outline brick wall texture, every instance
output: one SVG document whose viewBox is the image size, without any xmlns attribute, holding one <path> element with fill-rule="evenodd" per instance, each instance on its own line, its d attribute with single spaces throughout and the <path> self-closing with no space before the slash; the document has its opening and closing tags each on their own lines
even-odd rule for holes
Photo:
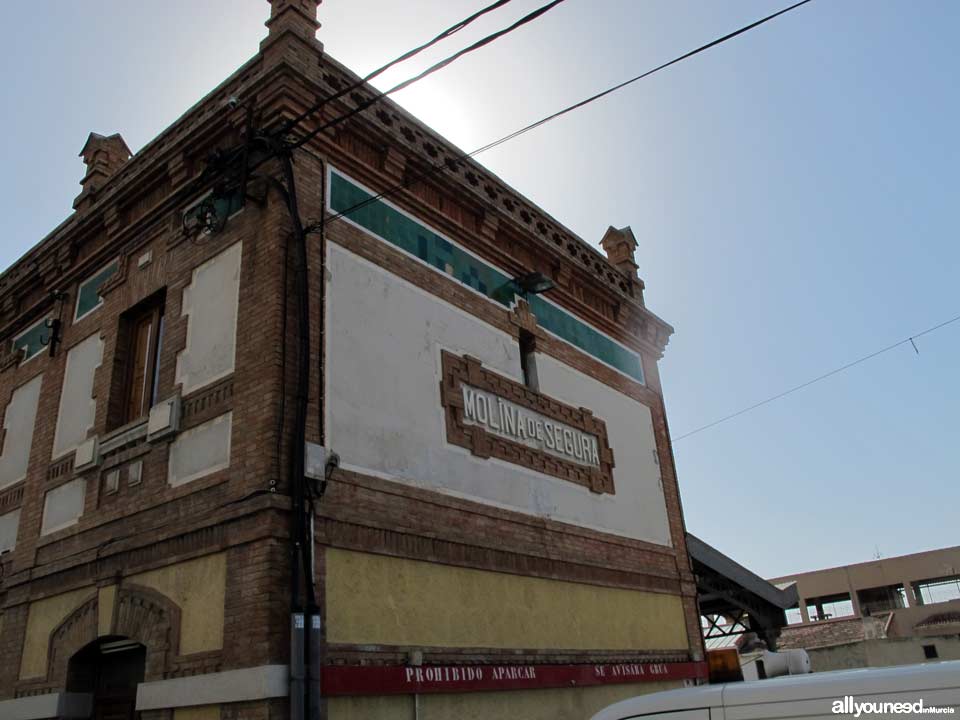
<svg viewBox="0 0 960 720">
<path fill-rule="evenodd" d="M 48 678 L 26 684 L 18 675 L 30 604 L 76 589 L 120 585 L 130 576 L 224 550 L 227 558 L 223 648 L 201 657 L 151 655 L 155 678 L 288 662 L 289 503 L 286 470 L 293 419 L 297 346 L 290 219 L 282 198 L 262 176 L 281 177 L 276 161 L 257 168 L 245 206 L 218 233 L 191 235 L 182 228 L 182 212 L 215 184 L 203 171 L 212 152 L 238 146 L 246 134 L 246 110 L 226 107 L 225 99 L 233 94 L 254 105 L 256 123 L 289 116 L 351 80 L 336 63 L 320 60 L 318 44 L 277 26 L 256 57 L 115 173 L 71 218 L 0 277 L 0 410 L 5 409 L 14 390 L 41 372 L 43 379 L 26 480 L 0 491 L 0 512 L 21 508 L 16 548 L 0 559 L 0 700 L 65 688 L 65 663 L 52 663 Z M 390 200 L 505 270 L 545 272 L 558 283 L 552 300 L 642 355 L 648 383 L 642 386 L 534 326 L 537 348 L 651 408 L 673 545 L 659 546 L 529 516 L 345 471 L 336 471 L 316 517 L 317 547 L 338 547 L 497 571 L 682 595 L 691 645 L 679 659 L 699 659 L 702 649 L 679 494 L 656 366 L 671 329 L 643 307 L 642 285 L 473 162 L 460 162 L 396 193 Z M 233 432 L 229 467 L 174 488 L 166 481 L 171 436 L 154 442 L 139 437 L 110 450 L 95 468 L 77 473 L 70 457 L 54 465 L 51 455 L 67 351 L 95 332 L 104 340 L 103 360 L 94 376 L 95 422 L 90 434 L 104 439 L 114 429 L 118 373 L 124 350 L 117 337 L 122 314 L 150 295 L 165 292 L 165 331 L 159 362 L 158 399 L 177 395 L 176 357 L 185 348 L 188 318 L 182 315 L 182 294 L 194 268 L 241 240 L 243 245 L 234 373 L 182 397 L 182 431 L 232 410 Z M 385 189 L 456 153 L 449 145 L 388 101 L 317 138 L 294 156 L 300 214 L 308 222 L 323 214 L 322 188 L 328 161 L 374 189 Z M 336 243 L 515 337 L 531 324 L 343 221 L 308 237 L 311 331 L 308 439 L 322 443 L 324 243 Z M 54 289 L 68 292 L 61 345 L 53 357 L 45 353 L 23 364 L 9 354 L 11 337 L 57 307 L 48 298 Z M 85 508 L 77 525 L 41 536 L 45 492 L 79 476 L 86 483 Z M 70 321 L 78 284 L 115 257 L 121 268 L 103 289 L 103 306 L 77 322 Z M 396 658 L 391 648 L 329 647 L 331 661 L 355 663 Z M 286 703 L 272 701 L 223 707 L 223 718 L 278 717 Z M 602 473 L 577 480 L 599 493 L 616 493 L 609 456 Z M 565 421 L 604 436 L 602 423 L 572 416 Z M 105 475 L 120 468 L 119 490 L 105 493 Z M 563 653 L 565 662 L 591 662 L 596 653 Z M 527 656 L 542 659 L 563 649 L 526 648 Z M 347 96 L 326 110 L 328 114 L 351 107 L 356 100 Z M 488 656 L 479 648 L 468 660 L 482 662 Z M 319 551 L 317 571 L 322 593 L 323 563 Z M 139 483 L 129 467 L 142 462 Z"/>
</svg>

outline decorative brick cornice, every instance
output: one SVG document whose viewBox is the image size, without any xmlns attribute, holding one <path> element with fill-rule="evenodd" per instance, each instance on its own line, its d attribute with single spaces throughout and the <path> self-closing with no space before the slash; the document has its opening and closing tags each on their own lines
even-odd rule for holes
<svg viewBox="0 0 960 720">
<path fill-rule="evenodd" d="M 387 178 L 400 171 L 418 172 L 409 165 L 443 164 L 442 187 L 471 214 L 468 226 L 491 243 L 502 247 L 523 238 L 524 257 L 533 250 L 540 271 L 558 278 L 560 287 L 569 288 L 570 300 L 587 311 L 588 321 L 610 333 L 616 328 L 628 328 L 641 319 L 657 328 L 642 335 L 644 344 L 651 343 L 653 355 L 659 356 L 672 329 L 642 307 L 642 282 L 626 277 L 597 251 L 472 160 L 459 159 L 460 151 L 387 99 L 378 112 L 354 119 L 379 159 L 370 167 Z M 256 98 L 258 107 L 275 115 L 284 107 L 295 113 L 317 93 L 326 94 L 356 80 L 354 75 L 334 61 L 324 57 L 321 65 L 298 63 L 270 65 L 260 55 L 231 76 L 198 105 L 114 173 L 86 214 L 72 216 L 8 272 L 0 275 L 0 326 L 14 320 L 17 311 L 7 303 L 11 293 L 23 297 L 27 278 L 34 274 L 25 266 L 57 249 L 66 240 L 89 236 L 92 226 L 103 223 L 103 211 L 112 206 L 120 208 L 117 237 L 98 239 L 96 254 L 106 253 L 99 246 L 127 242 L 125 221 L 140 213 L 127 212 L 132 202 L 148 191 L 146 184 L 162 167 L 169 183 L 165 191 L 173 195 L 194 174 L 196 164 L 215 142 L 222 142 L 227 125 L 224 103 L 229 95 Z M 306 17 L 313 23 L 315 3 L 277 0 L 275 17 Z M 363 101 L 371 91 L 367 89 L 343 99 L 338 111 Z M 155 208 L 149 214 L 165 213 L 171 202 L 143 204 Z M 576 288 L 558 277 L 572 267 Z M 337 143 L 323 135 L 315 140 L 333 149 Z M 613 311 L 619 301 L 631 306 L 626 313 Z M 76 246 L 60 259 L 75 253 Z M 180 238 L 170 237 L 172 246 Z M 84 249 L 84 259 L 92 254 Z M 43 280 L 55 279 L 47 273 Z M 408 189 L 416 195 L 417 186 Z"/>
<path fill-rule="evenodd" d="M 544 251 L 559 260 L 565 260 L 584 270 L 601 286 L 641 306 L 643 281 L 627 276 L 600 252 L 500 180 L 485 168 L 471 159 L 461 157 L 463 153 L 446 140 L 432 132 L 418 120 L 387 98 L 382 101 L 377 112 L 358 116 L 355 122 L 367 125 L 370 130 L 388 137 L 391 142 L 406 150 L 422 164 L 429 163 L 426 169 L 418 168 L 414 174 L 428 177 L 437 174 L 430 168 L 443 165 L 442 180 L 453 183 L 466 195 L 470 195 L 483 207 L 493 206 L 499 215 L 510 219 L 517 228 L 537 239 Z M 357 81 L 356 75 L 334 61 L 327 59 L 324 65 L 323 81 L 333 93 Z M 366 101 L 375 91 L 371 88 L 362 88 L 341 101 L 343 110 L 348 110 Z"/>
<path fill-rule="evenodd" d="M 613 474 L 614 460 L 607 436 L 606 424 L 585 408 L 576 408 L 534 391 L 519 383 L 482 367 L 480 361 L 470 356 L 458 356 L 443 350 L 442 359 L 441 402 L 446 411 L 446 433 L 448 442 L 465 448 L 481 458 L 494 457 L 589 488 L 593 493 L 615 493 Z M 491 433 L 482 427 L 465 423 L 463 384 L 494 394 L 503 399 L 597 438 L 600 464 L 599 468 L 575 463 Z"/>
<path fill-rule="evenodd" d="M 404 176 L 406 163 L 406 157 L 393 146 L 388 146 L 383 154 L 382 166 L 384 171 L 398 180 L 402 180 Z"/>
<path fill-rule="evenodd" d="M 399 108 L 386 108 L 373 115 L 361 115 L 340 127 L 334 137 L 322 135 L 315 139 L 315 150 L 325 152 L 374 190 L 389 189 L 390 201 L 407 209 L 441 231 L 464 239 L 464 230 L 477 235 L 468 246 L 483 257 L 511 272 L 539 271 L 555 280 L 564 297 L 560 302 L 609 335 L 642 344 L 644 351 L 659 359 L 674 328 L 645 308 L 642 296 L 643 282 L 614 267 L 601 253 L 555 221 L 473 161 L 458 159 L 462 153 Z M 388 147 L 405 157 L 406 170 L 403 193 L 399 193 L 381 164 Z M 330 60 L 324 63 L 323 81 L 329 85 L 328 93 L 334 93 L 351 81 L 350 74 Z M 363 102 L 363 96 L 355 93 L 338 111 L 348 111 L 352 103 Z"/>
</svg>

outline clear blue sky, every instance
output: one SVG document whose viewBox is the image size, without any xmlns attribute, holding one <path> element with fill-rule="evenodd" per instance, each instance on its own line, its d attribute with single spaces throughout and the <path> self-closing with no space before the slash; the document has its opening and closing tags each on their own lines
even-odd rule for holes
<svg viewBox="0 0 960 720">
<path fill-rule="evenodd" d="M 796 12 L 481 157 L 487 166 L 594 244 L 609 224 L 633 226 L 649 307 L 677 328 L 661 366 L 671 427 L 676 436 L 960 313 L 958 219 L 960 4 L 951 0 L 816 0 Z M 898 554 L 957 543 L 960 327 L 959 323 L 918 340 L 919 356 L 907 345 L 752 413 L 676 443 L 675 449 L 688 528 L 747 566 L 768 576 Z M 4 210 L 0 266 L 6 267 L 67 216 L 84 168 L 77 155 L 89 131 L 121 132 L 135 152 L 256 51 L 269 8 L 263 0 L 168 0 L 162 3 L 59 2 L 6 5 L 5 110 L 1 118 Z M 789 4 L 770 0 L 568 0 L 545 18 L 411 89 L 396 99 L 463 148 L 474 147 Z M 320 35 L 329 53 L 359 72 L 370 70 L 484 4 L 478 0 L 325 0 Z M 539 0 L 516 0 L 506 10 L 457 37 L 451 49 L 539 5 Z"/>
</svg>

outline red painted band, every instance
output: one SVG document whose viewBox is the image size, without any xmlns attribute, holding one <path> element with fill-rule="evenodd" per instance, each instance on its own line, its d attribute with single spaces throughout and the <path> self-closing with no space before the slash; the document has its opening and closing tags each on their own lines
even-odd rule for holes
<svg viewBox="0 0 960 720">
<path fill-rule="evenodd" d="M 322 669 L 322 693 L 328 696 L 357 695 L 408 694 L 590 686 L 604 684 L 707 679 L 707 664 L 702 662 L 684 662 L 680 663 L 636 663 L 585 665 L 466 665 L 432 666 L 328 666 Z"/>
</svg>

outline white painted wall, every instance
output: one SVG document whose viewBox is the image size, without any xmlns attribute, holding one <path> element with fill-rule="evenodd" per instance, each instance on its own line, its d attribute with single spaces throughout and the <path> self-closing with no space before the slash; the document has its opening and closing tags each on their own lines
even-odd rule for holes
<svg viewBox="0 0 960 720">
<path fill-rule="evenodd" d="M 47 492 L 44 499 L 44 507 L 42 519 L 41 535 L 45 535 L 75 524 L 83 513 L 85 496 L 86 478 L 78 478 Z"/>
<path fill-rule="evenodd" d="M 96 409 L 96 401 L 93 397 L 94 375 L 102 360 L 103 343 L 98 332 L 90 336 L 71 348 L 67 355 L 65 373 L 60 399 L 52 458 L 57 458 L 73 450 L 87 439 L 88 431 L 93 427 Z"/>
<path fill-rule="evenodd" d="M 613 451 L 615 464 L 614 475 L 616 494 L 603 496 L 600 504 L 608 503 L 613 506 L 605 511 L 616 518 L 619 524 L 627 524 L 631 517 L 641 518 L 642 539 L 666 545 L 671 543 L 652 416 L 648 407 L 549 356 L 537 354 L 536 363 L 541 392 L 575 407 L 587 407 L 606 422 L 609 443 Z"/>
<path fill-rule="evenodd" d="M 15 547 L 21 510 L 18 508 L 11 512 L 0 515 L 0 554 L 11 550 Z"/>
<path fill-rule="evenodd" d="M 173 486 L 181 485 L 209 474 L 229 467 L 232 425 L 232 412 L 228 412 L 178 435 L 176 439 L 170 446 L 168 469 L 168 482 Z"/>
<path fill-rule="evenodd" d="M 4 432 L 3 444 L 0 450 L 0 489 L 25 479 L 27 470 L 43 376 L 39 375 L 13 391 L 5 411 L 3 424 Z"/>
<path fill-rule="evenodd" d="M 242 251 L 242 243 L 238 242 L 194 269 L 190 284 L 183 289 L 182 315 L 188 317 L 187 338 L 185 348 L 178 354 L 176 376 L 184 394 L 222 378 L 234 372 L 239 283 Z"/>
<path fill-rule="evenodd" d="M 494 505 L 662 544 L 670 543 L 659 473 L 651 451 L 654 443 L 649 410 L 583 375 L 537 358 L 542 391 L 574 405 L 588 407 L 606 421 L 617 466 L 614 472 L 617 495 L 597 495 L 578 485 L 494 459 L 479 460 L 464 449 L 447 443 L 443 408 L 440 403 L 441 349 L 478 357 L 486 367 L 518 381 L 522 378 L 518 343 L 505 334 L 332 243 L 328 245 L 327 362 L 327 424 L 331 449 L 339 453 L 346 467 Z"/>
</svg>

